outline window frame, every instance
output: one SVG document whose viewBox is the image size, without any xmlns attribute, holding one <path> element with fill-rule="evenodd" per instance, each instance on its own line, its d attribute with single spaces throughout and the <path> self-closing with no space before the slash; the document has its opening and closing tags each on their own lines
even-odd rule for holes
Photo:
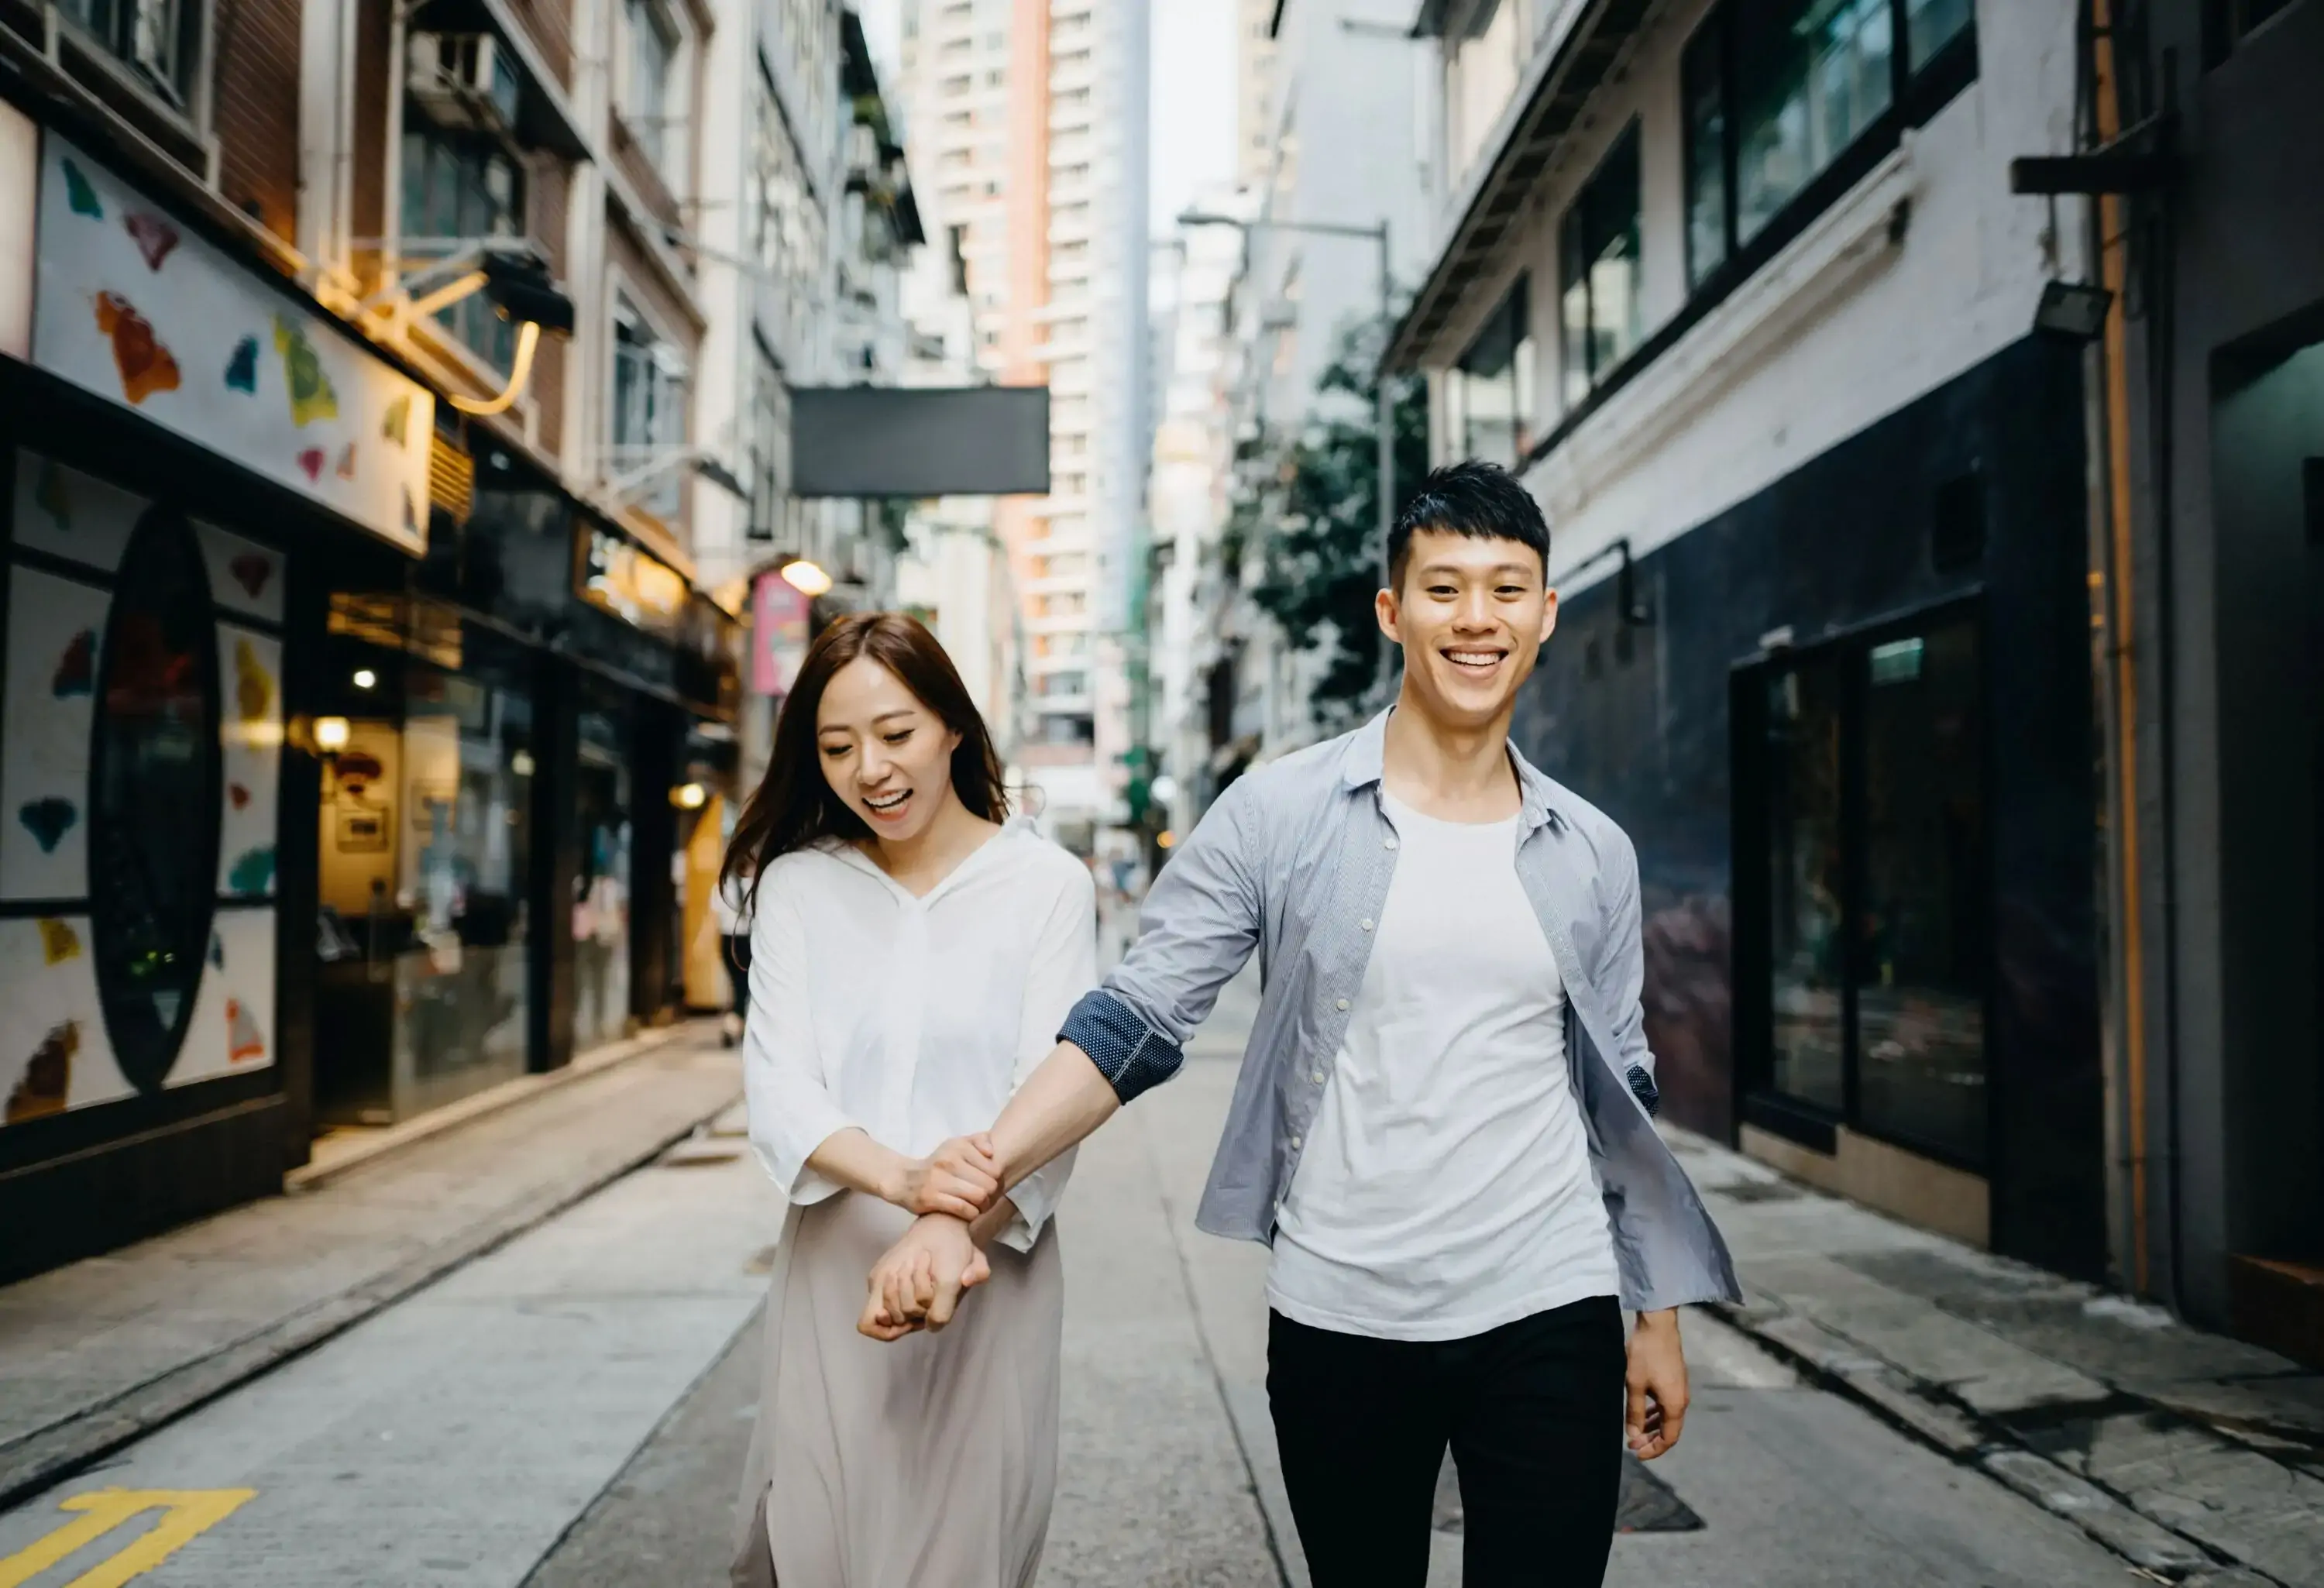
<svg viewBox="0 0 2324 1588">
<path fill-rule="evenodd" d="M 655 451 L 685 445 L 691 428 L 694 370 L 680 344 L 654 316 L 621 272 L 613 271 L 612 300 L 606 317 L 608 365 L 605 445 L 609 475 L 619 475 L 651 460 Z M 641 348 L 654 377 L 647 383 L 649 435 L 641 439 L 623 439 L 623 422 L 632 404 L 624 400 L 622 365 L 624 355 L 624 322 L 643 335 L 629 343 Z M 672 468 L 648 492 L 633 498 L 634 506 L 667 522 L 676 522 L 684 505 L 683 470 Z M 664 435 L 657 420 L 666 412 L 674 415 L 674 433 Z M 674 395 L 674 404 L 656 400 Z"/>
<path fill-rule="evenodd" d="M 1573 408 L 1584 402 L 1646 342 L 1642 299 L 1644 281 L 1644 174 L 1641 119 L 1634 115 L 1609 142 L 1591 173 L 1577 189 L 1560 217 L 1557 228 L 1561 388 L 1565 407 Z M 1627 159 L 1633 180 L 1630 232 L 1636 242 L 1630 255 L 1631 275 L 1629 339 L 1600 368 L 1597 358 L 1598 316 L 1596 273 L 1604 251 L 1591 258 L 1575 253 L 1576 231 L 1582 254 L 1587 254 L 1590 207 L 1620 160 Z M 1565 308 L 1568 296 L 1578 288 L 1582 294 L 1583 321 L 1579 360 Z M 1573 380 L 1578 369 L 1582 379 L 1578 392 Z M 1578 259 L 1581 265 L 1578 279 L 1572 274 Z"/>
<path fill-rule="evenodd" d="M 1836 1150 L 1839 1128 L 1973 1175 L 1991 1176 L 1998 1158 L 2000 1068 L 1996 1021 L 2001 971 L 1997 911 L 1999 897 L 1992 630 L 1980 588 L 1897 615 L 1737 662 L 1729 673 L 1730 839 L 1736 857 L 1730 917 L 1733 926 L 1734 1118 L 1826 1155 Z M 1985 913 L 1980 1017 L 1986 1112 L 1981 1156 L 1969 1156 L 1870 1118 L 1863 1103 L 1859 967 L 1845 948 L 1840 972 L 1842 1103 L 1837 1110 L 1775 1089 L 1773 1084 L 1773 980 L 1766 706 L 1767 685 L 1779 674 L 1826 660 L 1837 664 L 1840 688 L 1840 931 L 1848 945 L 1864 909 L 1868 840 L 1864 806 L 1868 748 L 1868 675 L 1872 654 L 1892 641 L 1927 636 L 1956 625 L 1968 627 L 1975 640 L 1980 733 L 1977 773 L 1984 813 L 1979 852 L 1974 856 Z"/>
</svg>

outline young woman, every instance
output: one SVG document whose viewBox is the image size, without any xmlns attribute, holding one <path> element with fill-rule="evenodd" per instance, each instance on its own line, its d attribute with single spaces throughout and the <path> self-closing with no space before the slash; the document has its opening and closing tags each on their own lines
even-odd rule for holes
<svg viewBox="0 0 2324 1588">
<path fill-rule="evenodd" d="M 1008 816 L 1001 771 L 981 716 L 934 636 L 910 617 L 880 613 L 842 619 L 816 642 L 779 715 L 769 772 L 738 824 L 726 872 L 753 872 L 749 1016 L 743 1048 L 752 1142 L 789 1203 L 766 1305 L 763 1392 L 743 1495 L 734 1582 L 761 1588 L 1030 1588 L 1046 1537 L 1055 1485 L 1062 1285 L 1056 1239 L 1046 1228 L 1070 1166 L 1061 1159 L 1000 1199 L 991 1159 L 960 1138 L 982 1128 L 1050 1048 L 1066 1011 L 1095 981 L 1093 886 L 1080 863 Z M 919 1215 L 973 1217 L 983 1293 L 943 1333 L 918 1333 L 865 1306 L 865 1275 Z"/>
</svg>

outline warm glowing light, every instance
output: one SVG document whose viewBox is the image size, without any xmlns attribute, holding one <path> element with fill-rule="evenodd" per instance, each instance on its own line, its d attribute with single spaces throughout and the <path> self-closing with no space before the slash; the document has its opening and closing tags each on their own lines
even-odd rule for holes
<svg viewBox="0 0 2324 1588">
<path fill-rule="evenodd" d="M 834 582 L 830 575 L 814 562 L 802 559 L 786 565 L 780 571 L 785 581 L 811 598 L 818 597 L 827 593 L 833 586 Z"/>
<path fill-rule="evenodd" d="M 535 774 L 536 765 L 532 756 L 527 750 L 520 749 L 512 753 L 510 762 L 510 771 L 515 777 L 530 777 Z"/>
<path fill-rule="evenodd" d="M 351 729 L 347 719 L 341 716 L 326 716 L 316 719 L 313 725 L 313 740 L 318 750 L 327 754 L 335 754 L 345 749 L 349 741 Z"/>
<path fill-rule="evenodd" d="M 501 393 L 492 399 L 479 400 L 454 392 L 447 400 L 458 411 L 474 416 L 486 416 L 504 412 L 519 399 L 528 383 L 541 329 L 540 323 L 527 319 L 519 328 L 511 376 Z"/>
<path fill-rule="evenodd" d="M 356 669 L 352 676 L 352 681 L 356 689 L 370 690 L 376 686 L 378 679 L 376 672 L 369 668 Z"/>
<path fill-rule="evenodd" d="M 688 810 L 699 809 L 706 804 L 707 793 L 703 785 L 697 782 L 689 782 L 673 789 L 670 795 L 671 803 L 678 808 Z"/>
<path fill-rule="evenodd" d="M 1173 847 L 1176 842 L 1175 833 L 1166 830 L 1158 835 L 1156 841 L 1158 848 L 1167 850 Z"/>
</svg>

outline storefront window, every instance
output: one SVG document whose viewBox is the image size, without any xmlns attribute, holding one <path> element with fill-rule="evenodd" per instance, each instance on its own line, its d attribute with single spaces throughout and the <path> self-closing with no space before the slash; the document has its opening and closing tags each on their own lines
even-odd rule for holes
<svg viewBox="0 0 2324 1588">
<path fill-rule="evenodd" d="M 178 1054 L 205 965 L 215 901 L 218 821 L 218 688 L 216 635 L 200 554 L 184 521 L 159 510 L 145 515 L 123 558 L 98 675 L 90 769 L 91 800 L 88 862 L 96 974 L 106 1026 L 124 1076 L 143 1090 L 158 1089 Z"/>
<path fill-rule="evenodd" d="M 535 762 L 530 697 L 524 660 L 503 642 L 453 621 L 447 628 L 414 620 L 406 634 L 429 636 L 424 656 L 338 638 L 327 653 L 331 702 L 348 718 L 347 743 L 326 762 L 320 828 L 321 967 L 318 1094 L 325 1117 L 343 1122 L 392 1122 L 522 1074 L 528 1064 L 528 901 Z"/>
<path fill-rule="evenodd" d="M 580 716 L 575 787 L 579 848 L 575 874 L 571 928 L 574 956 L 574 1046 L 576 1052 L 621 1038 L 627 1032 L 630 1009 L 630 921 L 632 787 L 624 712 L 611 701 L 586 703 Z"/>
<path fill-rule="evenodd" d="M 1768 683 L 1768 735 L 1771 993 L 1771 1082 L 1775 1091 L 1837 1113 L 1843 1106 L 1842 909 L 1840 706 L 1838 667 L 1829 660 L 1778 672 Z"/>
</svg>

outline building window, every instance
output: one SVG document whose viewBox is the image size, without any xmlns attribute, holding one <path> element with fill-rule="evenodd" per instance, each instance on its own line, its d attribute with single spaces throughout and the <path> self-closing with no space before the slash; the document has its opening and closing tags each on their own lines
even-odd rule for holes
<svg viewBox="0 0 2324 1588">
<path fill-rule="evenodd" d="M 1682 69 L 1687 143 L 1685 170 L 1690 282 L 1697 285 L 1757 237 L 1894 109 L 1916 78 L 1954 46 L 1973 36 L 1973 0 L 1726 0 L 1704 22 L 1686 46 Z"/>
<path fill-rule="evenodd" d="M 1489 459 L 1508 467 L 1517 467 L 1531 444 L 1529 428 L 1534 408 L 1535 347 L 1529 328 L 1530 277 L 1521 275 L 1447 377 L 1446 389 L 1450 429 L 1464 457 Z"/>
<path fill-rule="evenodd" d="M 1842 642 L 1761 669 L 1748 709 L 1758 718 L 1741 771 L 1760 832 L 1748 875 L 1738 882 L 1760 901 L 1738 938 L 1755 1015 L 1746 1029 L 1750 1090 L 1784 1113 L 1846 1123 L 1975 1169 L 1987 1159 L 1987 1006 L 1992 952 L 1981 644 L 1974 614 L 1941 617 Z"/>
<path fill-rule="evenodd" d="M 95 39 L 99 45 L 132 68 L 167 101 L 180 110 L 189 108 L 192 96 L 193 74 L 199 59 L 203 5 L 199 0 L 62 0 L 60 9 Z"/>
<path fill-rule="evenodd" d="M 1578 402 L 1642 341 L 1640 234 L 1640 173 L 1637 125 L 1634 121 L 1620 135 L 1578 194 L 1561 224 L 1563 350 L 1565 396 L 1569 406 Z"/>
<path fill-rule="evenodd" d="M 1063 591 L 1045 594 L 1036 597 L 1036 609 L 1038 615 L 1047 617 L 1076 616 L 1086 612 L 1086 593 L 1079 591 Z"/>
<path fill-rule="evenodd" d="M 789 392 L 774 363 L 761 355 L 758 358 L 753 384 L 750 485 L 752 504 L 746 537 L 752 540 L 789 542 L 791 497 L 789 494 Z"/>
<path fill-rule="evenodd" d="M 1090 694 L 1089 674 L 1082 671 L 1061 671 L 1040 675 L 1035 681 L 1036 693 L 1044 697 L 1079 697 Z"/>
<path fill-rule="evenodd" d="M 1082 552 L 1067 552 L 1036 558 L 1034 561 L 1034 578 L 1042 579 L 1077 577 L 1087 572 L 1087 555 Z"/>
<path fill-rule="evenodd" d="M 666 459 L 685 438 L 686 365 L 677 347 L 659 336 L 626 298 L 617 300 L 613 328 L 613 387 L 611 422 L 611 472 L 620 475 Z M 675 517 L 679 504 L 681 469 L 666 467 L 634 498 L 638 504 L 664 518 Z"/>
<path fill-rule="evenodd" d="M 433 127 L 408 123 L 401 152 L 402 232 L 407 245 L 422 252 L 452 251 L 454 245 L 487 237 L 515 237 L 523 234 L 523 183 L 515 165 L 497 143 L 455 137 Z M 462 299 L 437 314 L 437 322 L 495 369 L 507 373 L 512 362 L 516 329 L 480 291 Z"/>
<path fill-rule="evenodd" d="M 680 42 L 677 25 L 658 0 L 625 0 L 624 16 L 627 37 L 626 88 L 622 106 L 622 120 L 655 168 L 668 177 L 672 171 L 678 142 L 668 134 L 679 124 L 675 68 Z"/>
</svg>

